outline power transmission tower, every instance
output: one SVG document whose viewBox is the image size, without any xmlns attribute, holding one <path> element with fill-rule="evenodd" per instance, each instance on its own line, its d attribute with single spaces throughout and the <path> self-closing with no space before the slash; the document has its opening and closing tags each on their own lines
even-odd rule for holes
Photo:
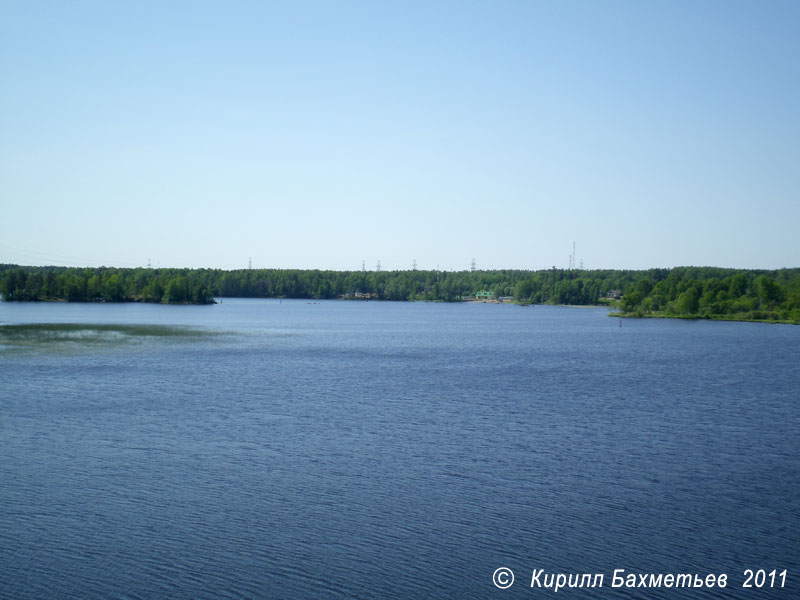
<svg viewBox="0 0 800 600">
<path fill-rule="evenodd" d="M 362 260 L 362 272 L 366 272 L 365 262 L 366 261 Z"/>
<path fill-rule="evenodd" d="M 471 264 L 470 271 L 472 272 L 476 271 L 476 262 L 474 257 L 471 262 Z"/>
<path fill-rule="evenodd" d="M 151 260 L 152 259 L 148 258 L 147 263 L 147 268 L 149 269 L 153 268 L 151 266 Z"/>
<path fill-rule="evenodd" d="M 381 264 L 379 259 L 376 264 L 376 272 L 380 272 L 381 270 Z"/>
<path fill-rule="evenodd" d="M 417 270 L 417 263 L 416 259 L 413 259 L 412 270 L 415 271 Z"/>
<path fill-rule="evenodd" d="M 252 261 L 251 257 L 249 257 L 248 264 L 248 269 L 252 269 Z"/>
</svg>

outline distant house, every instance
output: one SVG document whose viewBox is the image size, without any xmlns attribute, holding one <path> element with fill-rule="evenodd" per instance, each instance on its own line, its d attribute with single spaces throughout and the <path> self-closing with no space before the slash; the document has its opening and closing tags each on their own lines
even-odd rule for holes
<svg viewBox="0 0 800 600">
<path fill-rule="evenodd" d="M 609 299 L 613 299 L 617 300 L 621 298 L 621 291 L 619 290 L 609 290 L 606 297 Z"/>
<path fill-rule="evenodd" d="M 346 293 L 339 296 L 340 299 L 358 299 L 365 300 L 374 299 L 378 299 L 378 294 L 376 293 L 354 292 Z"/>
</svg>

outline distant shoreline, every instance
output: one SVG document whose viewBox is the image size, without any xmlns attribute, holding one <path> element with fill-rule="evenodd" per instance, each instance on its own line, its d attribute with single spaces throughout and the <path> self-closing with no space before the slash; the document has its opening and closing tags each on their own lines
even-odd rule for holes
<svg viewBox="0 0 800 600">
<path fill-rule="evenodd" d="M 637 316 L 787 323 L 800 323 L 800 268 L 772 270 L 743 270 L 709 267 L 685 267 L 636 271 L 622 270 L 549 269 L 536 271 L 516 270 L 420 271 L 336 271 L 273 269 L 245 269 L 230 271 L 215 269 L 188 269 L 40 267 L 0 264 L 0 293 L 5 301 L 136 302 L 170 304 L 213 304 L 216 298 L 291 298 L 305 300 L 334 299 L 535 304 L 562 306 L 608 306 L 627 316 Z"/>
<path fill-rule="evenodd" d="M 711 315 L 707 316 L 691 315 L 684 316 L 680 315 L 648 314 L 639 314 L 609 313 L 608 317 L 613 317 L 623 319 L 672 319 L 692 321 L 725 321 L 729 322 L 777 324 L 796 325 L 800 325 L 800 322 L 791 320 L 772 319 L 738 318 L 734 316 L 724 315 Z"/>
</svg>

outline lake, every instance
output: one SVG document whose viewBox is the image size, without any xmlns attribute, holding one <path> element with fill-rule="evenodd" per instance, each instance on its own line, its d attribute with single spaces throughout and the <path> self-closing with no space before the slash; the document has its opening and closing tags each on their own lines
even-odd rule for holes
<svg viewBox="0 0 800 600">
<path fill-rule="evenodd" d="M 603 588 L 559 590 L 566 598 L 798 598 L 800 557 L 800 326 L 741 323 L 609 318 L 605 309 L 507 305 L 226 299 L 212 307 L 123 304 L 0 303 L 0 597 L 9 599 L 218 598 L 514 598 L 550 596 L 554 590 L 530 588 L 534 569 L 552 573 L 604 573 Z M 727 588 L 647 590 L 611 587 L 615 568 L 630 573 L 727 573 Z M 784 589 L 742 589 L 745 569 L 788 570 Z M 493 574 L 499 566 L 514 570 L 515 584 L 505 591 L 494 586 Z"/>
</svg>

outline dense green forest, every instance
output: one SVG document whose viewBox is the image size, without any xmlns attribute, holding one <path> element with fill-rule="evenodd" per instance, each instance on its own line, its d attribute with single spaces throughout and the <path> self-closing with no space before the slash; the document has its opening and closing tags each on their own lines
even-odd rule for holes
<svg viewBox="0 0 800 600">
<path fill-rule="evenodd" d="M 286 298 L 324 299 L 357 297 L 390 300 L 460 301 L 486 291 L 494 298 L 513 297 L 516 302 L 585 305 L 613 302 L 623 314 L 631 316 L 668 316 L 694 318 L 723 318 L 800 322 L 800 268 L 769 271 L 690 267 L 642 270 L 574 270 L 552 269 L 535 271 L 513 270 L 472 271 L 343 271 L 252 269 L 230 271 L 206 269 L 151 269 L 40 267 L 0 265 L 0 292 L 5 300 L 40 300 L 184 303 L 211 303 L 215 297 Z"/>
<path fill-rule="evenodd" d="M 492 292 L 493 297 L 515 297 L 527 302 L 569 304 L 596 304 L 605 289 L 619 288 L 635 278 L 635 272 L 611 271 L 571 272 L 556 269 L 540 272 L 511 270 L 446 272 L 442 271 L 342 271 L 251 269 L 231 271 L 200 269 L 151 269 L 36 267 L 0 265 L 0 292 L 6 300 L 132 301 L 175 303 L 210 303 L 214 297 L 286 298 L 327 299 L 345 297 L 362 297 L 386 300 L 458 301 L 482 291 Z"/>
<path fill-rule="evenodd" d="M 774 271 L 739 271 L 735 270 L 689 267 L 668 270 L 656 277 L 643 276 L 625 287 L 620 306 L 623 315 L 641 317 L 654 316 L 788 322 L 800 324 L 800 269 L 785 269 Z"/>
</svg>

